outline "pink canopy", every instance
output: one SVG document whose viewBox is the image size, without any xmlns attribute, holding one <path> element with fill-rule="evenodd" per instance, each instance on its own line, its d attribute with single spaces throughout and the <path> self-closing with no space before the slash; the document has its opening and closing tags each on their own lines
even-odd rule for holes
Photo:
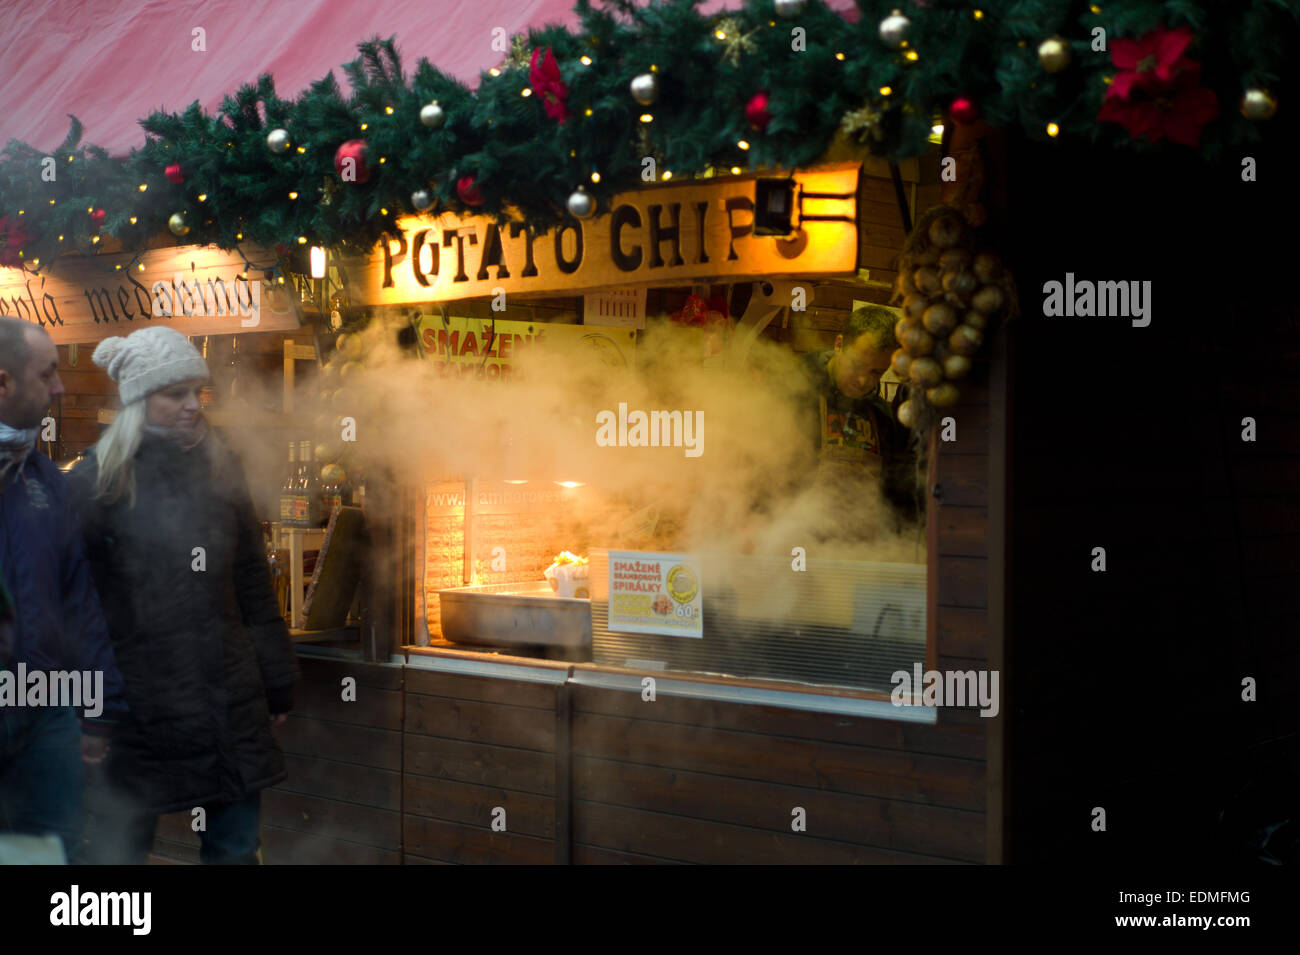
<svg viewBox="0 0 1300 955">
<path fill-rule="evenodd" d="M 356 43 L 374 36 L 395 36 L 405 69 L 411 71 L 422 57 L 459 79 L 474 85 L 480 71 L 496 65 L 504 56 L 491 46 L 493 28 L 503 27 L 507 36 L 548 22 L 577 27 L 570 0 L 223 0 L 27 0 L 0 5 L 0 147 L 14 137 L 40 149 L 54 149 L 65 137 L 72 113 L 84 124 L 83 141 L 101 146 L 122 156 L 145 141 L 138 122 L 156 109 L 179 113 L 197 99 L 207 112 L 218 108 L 224 96 L 270 71 L 280 95 L 290 99 L 330 71 L 347 87 L 340 65 L 356 57 Z M 740 7 L 741 0 L 713 0 L 700 6 L 704 13 Z M 828 5 L 856 20 L 853 0 L 829 0 Z M 196 29 L 203 29 L 207 52 L 192 51 Z"/>
</svg>

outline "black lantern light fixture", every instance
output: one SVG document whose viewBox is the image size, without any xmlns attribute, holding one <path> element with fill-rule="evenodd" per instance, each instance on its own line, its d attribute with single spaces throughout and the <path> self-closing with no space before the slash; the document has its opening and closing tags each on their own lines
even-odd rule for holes
<svg viewBox="0 0 1300 955">
<path fill-rule="evenodd" d="M 788 236 L 795 232 L 794 215 L 794 203 L 795 183 L 792 178 L 758 178 L 755 184 L 753 234 L 763 236 Z"/>
</svg>

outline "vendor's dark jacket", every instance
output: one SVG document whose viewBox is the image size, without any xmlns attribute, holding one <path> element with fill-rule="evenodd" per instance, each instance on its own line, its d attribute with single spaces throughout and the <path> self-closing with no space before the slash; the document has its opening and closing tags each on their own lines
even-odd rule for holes
<svg viewBox="0 0 1300 955">
<path fill-rule="evenodd" d="M 108 768 L 110 778 L 145 810 L 162 813 L 238 800 L 287 778 L 284 757 L 270 731 L 269 716 L 290 710 L 298 665 L 274 594 L 258 524 L 239 461 L 211 432 L 198 446 L 186 452 L 164 438 L 146 434 L 133 462 L 138 499 L 131 509 L 126 494 L 108 506 L 95 499 L 93 487 L 98 464 L 94 448 L 69 478 L 82 517 L 87 553 L 107 620 L 131 711 L 114 736 Z M 206 569 L 198 569 L 200 546 Z"/>
</svg>

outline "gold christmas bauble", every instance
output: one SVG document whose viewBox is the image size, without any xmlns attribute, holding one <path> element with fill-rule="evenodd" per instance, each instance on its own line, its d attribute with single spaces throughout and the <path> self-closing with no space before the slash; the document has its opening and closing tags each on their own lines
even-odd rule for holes
<svg viewBox="0 0 1300 955">
<path fill-rule="evenodd" d="M 988 316 L 978 311 L 971 310 L 964 313 L 962 320 L 963 323 L 979 330 L 983 330 L 987 327 L 988 321 Z"/>
<path fill-rule="evenodd" d="M 336 463 L 325 464 L 320 471 L 320 478 L 323 484 L 338 484 L 344 481 L 346 477 L 346 473 L 342 467 Z"/>
<path fill-rule="evenodd" d="M 191 230 L 188 222 L 188 218 L 185 213 L 178 212 L 171 215 L 168 221 L 168 227 L 171 232 L 178 236 L 184 236 Z"/>
<path fill-rule="evenodd" d="M 1240 108 L 1242 115 L 1251 121 L 1261 121 L 1271 119 L 1276 112 L 1277 106 L 1277 99 L 1266 90 L 1259 88 L 1249 88 L 1245 93 L 1241 101 Z"/>
<path fill-rule="evenodd" d="M 1059 36 L 1054 36 L 1042 42 L 1037 49 L 1040 65 L 1046 72 L 1055 73 L 1065 69 L 1069 65 L 1071 58 L 1071 49 L 1069 43 Z"/>
<path fill-rule="evenodd" d="M 348 383 L 360 375 L 364 368 L 361 362 L 357 361 L 348 361 L 341 366 L 339 373 L 340 382 Z"/>
</svg>

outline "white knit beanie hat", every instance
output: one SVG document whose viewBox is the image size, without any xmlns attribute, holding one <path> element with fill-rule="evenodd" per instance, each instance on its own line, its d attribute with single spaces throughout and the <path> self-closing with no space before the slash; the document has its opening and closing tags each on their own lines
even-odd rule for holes
<svg viewBox="0 0 1300 955">
<path fill-rule="evenodd" d="M 138 330 L 125 337 L 110 337 L 100 342 L 92 356 L 92 362 L 103 369 L 118 384 L 120 396 L 124 405 L 143 399 L 155 391 L 186 380 L 209 378 L 209 370 L 200 354 L 182 333 L 164 326 L 155 326 Z"/>
</svg>

